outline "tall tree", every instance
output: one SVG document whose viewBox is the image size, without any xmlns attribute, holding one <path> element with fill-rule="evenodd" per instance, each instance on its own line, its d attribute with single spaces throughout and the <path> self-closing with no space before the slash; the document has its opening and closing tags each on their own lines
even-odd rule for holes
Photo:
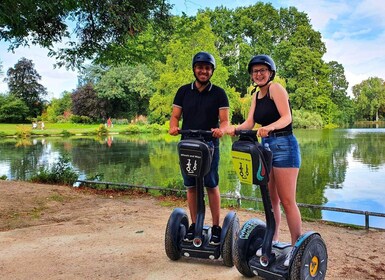
<svg viewBox="0 0 385 280">
<path fill-rule="evenodd" d="M 123 45 L 127 39 L 135 36 L 144 30 L 150 22 L 154 28 L 168 28 L 169 13 L 172 6 L 165 0 L 149 0 L 145 1 L 131 0 L 58 0 L 47 1 L 43 0 L 21 0 L 17 1 L 9 0 L 1 0 L 0 5 L 0 38 L 10 43 L 10 50 L 30 44 L 39 45 L 50 50 L 49 55 L 56 57 L 59 61 L 59 66 L 65 65 L 69 67 L 79 66 L 87 59 L 91 59 L 113 55 L 113 47 L 117 45 Z M 54 49 L 54 43 L 63 43 L 68 40 L 68 48 Z M 74 38 L 70 36 L 74 34 Z"/>
<path fill-rule="evenodd" d="M 327 63 L 331 71 L 330 70 L 329 80 L 332 86 L 332 89 L 331 98 L 336 105 L 340 107 L 343 107 L 345 100 L 347 96 L 347 91 L 349 83 L 346 79 L 346 78 L 343 65 L 339 63 L 336 61 L 329 61 L 331 62 Z"/>
<path fill-rule="evenodd" d="M 372 77 L 354 86 L 353 87 L 353 91 L 354 99 L 358 115 L 358 117 L 372 121 L 378 121 L 380 116 L 385 116 L 385 83 L 383 79 L 376 77 Z"/>
<path fill-rule="evenodd" d="M 87 84 L 76 89 L 71 96 L 72 98 L 72 110 L 73 114 L 80 116 L 84 116 L 88 117 L 93 121 L 105 121 L 109 117 L 108 113 L 110 109 L 109 102 L 105 99 L 100 98 L 98 97 L 94 88 L 92 84 Z"/>
<path fill-rule="evenodd" d="M 130 66 L 123 66 L 113 67 L 106 72 L 95 86 L 98 97 L 107 100 L 111 105 L 111 111 L 108 112 L 109 116 L 117 118 L 117 117 L 131 119 L 139 115 L 147 115 L 149 100 L 155 90 L 153 81 L 154 79 L 154 72 L 144 65 Z"/>
<path fill-rule="evenodd" d="M 239 97 L 233 88 L 227 87 L 228 73 L 227 68 L 223 66 L 221 58 L 215 45 L 216 37 L 211 29 L 209 19 L 206 14 L 198 14 L 196 19 L 184 17 L 180 18 L 180 27 L 176 28 L 180 32 L 174 34 L 166 48 L 167 52 L 165 63 L 157 63 L 155 66 L 155 72 L 159 73 L 159 79 L 155 82 L 156 91 L 150 101 L 150 121 L 154 122 L 161 123 L 169 119 L 172 109 L 172 104 L 175 94 L 180 86 L 194 81 L 192 66 L 192 59 L 195 54 L 200 51 L 206 51 L 212 54 L 216 60 L 216 68 L 211 79 L 212 82 L 224 88 L 229 98 L 232 110 Z M 184 36 L 179 35 L 184 34 Z"/>
<path fill-rule="evenodd" d="M 330 97 L 332 101 L 338 108 L 335 114 L 334 122 L 340 125 L 352 124 L 354 121 L 354 110 L 353 103 L 352 99 L 348 96 L 347 91 L 349 83 L 346 79 L 345 73 L 343 65 L 335 61 L 331 61 L 326 64 L 330 67 L 329 82 L 331 83 L 332 89 L 331 95 Z"/>
<path fill-rule="evenodd" d="M 7 72 L 7 77 L 5 80 L 8 84 L 10 94 L 23 100 L 29 109 L 29 117 L 36 117 L 41 114 L 44 107 L 43 101 L 43 97 L 47 95 L 47 91 L 45 87 L 39 83 L 41 77 L 35 69 L 32 60 L 29 60 L 23 57 L 15 64 L 14 68 L 9 68 Z"/>
</svg>

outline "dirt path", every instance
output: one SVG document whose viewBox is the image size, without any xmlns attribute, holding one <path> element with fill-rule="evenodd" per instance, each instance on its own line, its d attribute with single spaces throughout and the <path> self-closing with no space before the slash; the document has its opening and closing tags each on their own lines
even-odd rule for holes
<svg viewBox="0 0 385 280">
<path fill-rule="evenodd" d="M 231 268 L 226 267 L 219 261 L 211 261 L 184 259 L 174 262 L 169 260 L 165 254 L 164 245 L 164 230 L 173 207 L 165 206 L 169 201 L 144 195 L 110 193 L 96 194 L 90 191 L 76 189 L 68 187 L 34 184 L 24 182 L 0 181 L 0 279 L 184 279 L 244 279 L 235 267 Z M 329 252 L 327 279 L 385 279 L 385 232 L 357 230 L 317 223 L 304 222 L 304 230 L 314 230 L 320 233 L 326 242 Z M 237 211 L 241 224 L 256 215 L 262 218 L 259 213 L 244 211 Z M 288 230 L 285 223 L 282 229 L 282 240 L 289 240 Z M 223 208 L 222 219 L 229 212 Z"/>
</svg>

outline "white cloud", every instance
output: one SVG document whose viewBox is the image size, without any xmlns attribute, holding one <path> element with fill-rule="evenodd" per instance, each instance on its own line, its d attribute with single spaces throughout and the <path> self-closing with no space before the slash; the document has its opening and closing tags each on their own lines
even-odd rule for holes
<svg viewBox="0 0 385 280">
<path fill-rule="evenodd" d="M 371 77 L 379 77 L 385 79 L 385 69 L 383 66 L 385 62 L 385 22 L 385 2 L 373 0 L 357 1 L 338 0 L 336 1 L 325 0 L 317 1 L 308 0 L 302 1 L 295 1 L 289 0 L 288 3 L 293 6 L 309 15 L 309 18 L 315 30 L 320 31 L 328 52 L 323 56 L 326 62 L 333 60 L 338 62 L 344 66 L 346 77 L 349 83 L 348 95 L 351 94 L 351 87 Z"/>
</svg>

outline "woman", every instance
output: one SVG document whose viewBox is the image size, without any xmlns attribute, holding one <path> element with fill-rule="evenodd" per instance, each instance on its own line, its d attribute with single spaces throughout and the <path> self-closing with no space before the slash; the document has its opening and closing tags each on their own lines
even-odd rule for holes
<svg viewBox="0 0 385 280">
<path fill-rule="evenodd" d="M 296 201 L 296 191 L 297 179 L 301 162 L 298 143 L 292 131 L 292 117 L 288 93 L 280 84 L 273 82 L 276 72 L 276 67 L 272 58 L 266 55 L 257 55 L 252 58 L 248 65 L 248 71 L 255 86 L 259 87 L 259 91 L 253 95 L 250 110 L 247 118 L 242 124 L 237 127 L 233 126 L 229 127 L 227 133 L 234 136 L 236 130 L 246 130 L 253 129 L 256 122 L 262 126 L 258 128 L 257 136 L 262 138 L 262 145 L 268 145 L 273 154 L 272 169 L 268 186 L 276 223 L 276 229 L 273 238 L 273 244 L 277 243 L 279 239 L 279 227 L 281 219 L 281 215 L 280 202 L 284 209 L 291 236 L 291 242 L 293 246 L 301 233 L 301 216 Z M 284 265 L 289 266 L 292 253 L 288 253 Z M 261 248 L 256 252 L 259 257 L 262 253 Z"/>
</svg>

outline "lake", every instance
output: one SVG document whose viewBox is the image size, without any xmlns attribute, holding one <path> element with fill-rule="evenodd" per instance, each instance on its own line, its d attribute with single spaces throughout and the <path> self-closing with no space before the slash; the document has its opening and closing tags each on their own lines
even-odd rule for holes
<svg viewBox="0 0 385 280">
<path fill-rule="evenodd" d="M 10 138 L 0 139 L 0 177 L 4 175 L 11 180 L 27 180 L 42 166 L 49 167 L 58 160 L 60 156 L 68 155 L 74 168 L 79 174 L 79 179 L 89 179 L 97 176 L 104 181 L 170 188 L 183 188 L 178 163 L 178 157 L 176 147 L 179 138 L 167 135 L 133 135 L 129 136 L 118 135 L 105 137 L 75 137 L 65 138 L 55 137 L 35 138 L 24 140 Z M 385 203 L 381 195 L 385 189 L 385 150 L 384 146 L 385 128 L 356 129 L 314 130 L 294 130 L 301 148 L 302 160 L 297 189 L 297 202 L 302 203 L 374 212 L 385 213 Z M 232 167 L 231 152 L 231 143 L 237 139 L 227 136 L 221 139 L 220 186 L 221 194 L 238 195 L 249 197 L 260 197 L 258 186 L 240 184 Z M 364 225 L 364 216 L 360 215 L 330 211 L 301 208 L 301 212 L 304 217 L 360 225 Z M 370 227 L 385 228 L 385 218 L 377 217 L 370 217 Z M 261 203 L 249 201 L 242 201 L 242 207 L 246 208 L 261 209 Z M 224 204 L 231 203 L 224 200 Z"/>
</svg>

